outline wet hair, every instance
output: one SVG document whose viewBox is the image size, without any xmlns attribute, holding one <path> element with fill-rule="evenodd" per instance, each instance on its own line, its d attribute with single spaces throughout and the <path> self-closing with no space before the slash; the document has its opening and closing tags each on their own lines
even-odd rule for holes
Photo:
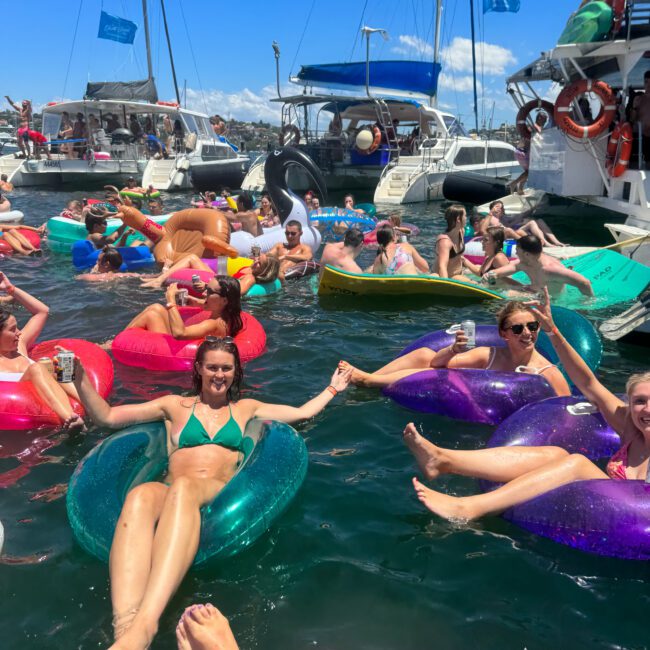
<svg viewBox="0 0 650 650">
<path fill-rule="evenodd" d="M 238 206 L 241 206 L 241 209 L 247 211 L 252 209 L 254 205 L 252 195 L 248 192 L 244 191 L 239 195 L 237 200 Z"/>
<path fill-rule="evenodd" d="M 533 315 L 533 312 L 524 303 L 516 301 L 510 301 L 497 312 L 497 323 L 499 331 L 504 331 L 506 323 L 511 316 L 518 313 L 527 313 Z"/>
<path fill-rule="evenodd" d="M 528 253 L 538 255 L 542 253 L 543 247 L 541 240 L 537 236 L 533 235 L 526 235 L 517 240 L 517 249 Z"/>
<path fill-rule="evenodd" d="M 119 270 L 123 263 L 123 259 L 121 254 L 115 247 L 108 245 L 103 248 L 100 256 L 102 256 L 102 261 L 107 262 L 111 266 L 112 270 L 117 271 Z"/>
<path fill-rule="evenodd" d="M 363 243 L 364 236 L 362 232 L 357 228 L 350 228 L 345 232 L 343 241 L 345 246 L 356 248 Z"/>
<path fill-rule="evenodd" d="M 495 246 L 495 253 L 503 252 L 503 250 L 505 239 L 505 229 L 499 226 L 491 226 L 486 229 L 486 234 L 490 235 L 493 238 Z"/>
<path fill-rule="evenodd" d="M 386 250 L 389 244 L 391 244 L 394 240 L 394 233 L 393 226 L 389 224 L 383 224 L 377 231 L 376 237 L 378 246 L 377 257 L 385 256 L 388 261 L 388 256 Z"/>
<path fill-rule="evenodd" d="M 241 315 L 241 290 L 239 282 L 236 278 L 226 275 L 217 275 L 214 279 L 218 282 L 221 290 L 220 295 L 227 300 L 222 316 L 228 328 L 228 332 L 230 336 L 235 336 L 242 330 L 243 326 Z"/>
<path fill-rule="evenodd" d="M 223 351 L 233 355 L 234 361 L 234 377 L 233 382 L 227 392 L 227 397 L 229 401 L 236 400 L 239 398 L 241 383 L 243 379 L 243 370 L 237 346 L 231 337 L 220 338 L 209 336 L 198 346 L 192 371 L 192 387 L 194 395 L 200 395 L 202 388 L 202 380 L 197 367 L 204 364 L 206 354 L 211 351 Z"/>
<path fill-rule="evenodd" d="M 447 224 L 447 231 L 451 230 L 455 227 L 457 220 L 466 214 L 465 208 L 460 204 L 453 204 L 447 208 L 445 212 L 445 217 Z"/>
<path fill-rule="evenodd" d="M 489 209 L 491 212 L 495 205 L 500 204 L 501 204 L 502 208 L 504 211 L 505 213 L 505 208 L 504 204 L 502 200 L 495 200 L 489 203 Z"/>
<path fill-rule="evenodd" d="M 345 204 L 345 200 L 349 198 L 352 199 L 353 203 L 355 202 L 354 196 L 351 194 L 346 194 L 344 197 L 344 202 Z"/>
<path fill-rule="evenodd" d="M 9 319 L 13 315 L 12 312 L 4 308 L 0 307 L 0 332 L 2 332 L 6 326 Z"/>
<path fill-rule="evenodd" d="M 6 181 L 8 180 L 8 176 L 7 174 L 4 174 L 0 175 L 0 180 L 2 181 Z"/>
<path fill-rule="evenodd" d="M 277 279 L 280 267 L 280 263 L 277 258 L 269 256 L 265 256 L 265 263 L 260 271 L 257 275 L 254 274 L 257 283 L 267 283 L 272 282 Z"/>
<path fill-rule="evenodd" d="M 285 227 L 292 226 L 292 227 L 296 227 L 298 229 L 299 233 L 303 233 L 302 225 L 299 221 L 295 220 L 291 220 L 285 223 Z"/>
<path fill-rule="evenodd" d="M 630 376 L 626 383 L 626 388 L 625 386 L 626 393 L 629 397 L 634 388 L 639 384 L 642 383 L 650 382 L 650 371 L 640 373 L 636 373 Z"/>
<path fill-rule="evenodd" d="M 397 227 L 401 226 L 402 222 L 402 218 L 400 214 L 395 212 L 394 212 L 390 214 L 389 215 L 389 219 L 390 223 L 393 227 Z"/>
<path fill-rule="evenodd" d="M 88 232 L 92 233 L 95 227 L 102 224 L 102 223 L 106 223 L 106 218 L 103 216 L 99 216 L 95 214 L 91 212 L 86 215 L 85 220 L 85 225 Z"/>
</svg>

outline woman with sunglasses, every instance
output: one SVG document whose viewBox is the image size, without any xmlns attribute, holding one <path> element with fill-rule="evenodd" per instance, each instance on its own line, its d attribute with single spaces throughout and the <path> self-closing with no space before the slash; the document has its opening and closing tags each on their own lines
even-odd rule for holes
<svg viewBox="0 0 650 650">
<path fill-rule="evenodd" d="M 431 368 L 465 368 L 482 369 L 506 372 L 524 372 L 541 375 L 546 379 L 558 396 L 570 395 L 570 389 L 562 373 L 535 349 L 540 323 L 533 309 L 527 304 L 513 301 L 506 304 L 497 314 L 498 333 L 506 343 L 505 347 L 478 347 L 467 350 L 467 337 L 462 329 L 457 331 L 454 344 L 436 351 L 426 347 L 419 348 L 394 360 L 373 373 L 368 373 L 353 367 L 345 361 L 340 363 L 339 368 L 352 370 L 351 383 L 368 387 L 383 387 L 412 374 Z"/>
<path fill-rule="evenodd" d="M 411 422 L 404 430 L 404 441 L 414 454 L 418 465 L 427 480 L 432 480 L 445 473 L 468 476 L 505 484 L 491 492 L 467 497 L 454 497 L 429 489 L 414 477 L 413 482 L 418 498 L 431 511 L 446 519 L 468 520 L 491 514 L 495 514 L 566 484 L 588 479 L 643 480 L 647 477 L 650 454 L 650 371 L 632 375 L 626 385 L 627 403 L 611 392 L 601 383 L 579 355 L 558 330 L 553 321 L 546 291 L 546 303 L 531 303 L 531 308 L 547 333 L 564 367 L 574 383 L 590 402 L 597 407 L 607 422 L 620 436 L 622 446 L 611 458 L 604 472 L 583 454 L 570 454 L 562 448 L 553 446 L 512 446 L 468 451 L 443 449 L 434 445 L 419 434 Z"/>
<path fill-rule="evenodd" d="M 204 309 L 210 313 L 208 317 L 198 323 L 186 324 L 183 320 L 177 307 L 176 298 L 178 287 L 175 283 L 168 286 L 166 292 L 166 306 L 156 303 L 148 306 L 130 322 L 127 328 L 140 328 L 153 332 L 171 335 L 177 339 L 201 339 L 207 336 L 234 336 L 242 329 L 241 306 L 241 292 L 238 280 L 227 275 L 217 275 L 207 283 Z"/>
<path fill-rule="evenodd" d="M 114 614 L 114 648 L 147 649 L 157 631 L 160 616 L 192 563 L 198 549 L 201 520 L 200 508 L 211 502 L 234 475 L 243 457 L 244 434 L 247 423 L 253 418 L 272 419 L 290 424 L 313 417 L 322 411 L 333 398 L 348 386 L 350 373 L 336 369 L 327 387 L 300 407 L 266 403 L 253 399 L 239 399 L 243 372 L 237 348 L 231 338 L 217 339 L 210 336 L 198 347 L 192 374 L 194 397 L 168 395 L 145 403 L 111 407 L 96 393 L 78 360 L 75 383 L 88 414 L 98 425 L 118 429 L 143 422 L 160 421 L 165 422 L 169 460 L 164 482 L 143 482 L 127 494 L 115 531 L 110 556 L 111 595 Z"/>
</svg>

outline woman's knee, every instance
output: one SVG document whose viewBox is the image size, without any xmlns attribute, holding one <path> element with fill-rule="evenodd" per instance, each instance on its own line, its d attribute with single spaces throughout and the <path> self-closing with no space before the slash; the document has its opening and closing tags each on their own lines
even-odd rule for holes
<svg viewBox="0 0 650 650">
<path fill-rule="evenodd" d="M 196 491 L 194 481 L 188 477 L 180 476 L 173 481 L 169 489 L 168 497 L 183 500 L 191 500 L 196 498 Z"/>
<path fill-rule="evenodd" d="M 586 471 L 590 471 L 593 467 L 593 463 L 588 458 L 581 454 L 577 453 L 567 454 L 564 460 L 565 465 L 577 479 Z"/>
<path fill-rule="evenodd" d="M 127 495 L 122 510 L 122 514 L 137 514 L 152 513 L 159 509 L 160 500 L 161 484 L 146 483 L 135 487 Z"/>
</svg>

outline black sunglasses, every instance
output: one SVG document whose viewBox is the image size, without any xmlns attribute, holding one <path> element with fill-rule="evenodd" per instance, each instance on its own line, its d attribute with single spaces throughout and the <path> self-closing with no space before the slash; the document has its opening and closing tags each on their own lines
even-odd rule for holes
<svg viewBox="0 0 650 650">
<path fill-rule="evenodd" d="M 234 339 L 230 336 L 222 337 L 211 336 L 206 336 L 204 340 L 209 343 L 214 343 L 220 341 L 221 341 L 227 344 L 231 344 L 234 343 Z"/>
<path fill-rule="evenodd" d="M 503 328 L 506 330 L 510 330 L 516 335 L 520 335 L 524 332 L 524 327 L 528 329 L 530 333 L 535 333 L 539 330 L 540 326 L 539 321 L 533 321 L 523 324 L 515 324 L 511 326 Z"/>
<path fill-rule="evenodd" d="M 290 236 L 295 236 L 299 235 L 299 232 L 297 231 L 285 231 L 285 235 Z"/>
<path fill-rule="evenodd" d="M 206 292 L 207 296 L 214 295 L 219 295 L 220 297 L 224 297 L 223 288 L 219 287 L 220 288 L 215 290 L 208 286 L 207 288 L 206 286 Z"/>
</svg>

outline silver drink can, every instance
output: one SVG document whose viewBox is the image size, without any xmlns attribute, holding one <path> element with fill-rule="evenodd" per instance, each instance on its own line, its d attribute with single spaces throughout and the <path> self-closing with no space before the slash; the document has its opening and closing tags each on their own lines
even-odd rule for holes
<svg viewBox="0 0 650 650">
<path fill-rule="evenodd" d="M 475 321 L 467 319 L 461 322 L 461 328 L 465 334 L 468 340 L 467 343 L 467 348 L 470 349 L 476 347 L 476 326 Z"/>
<path fill-rule="evenodd" d="M 179 291 L 178 289 L 176 296 L 177 300 L 177 304 L 180 306 L 186 306 L 187 303 L 188 291 L 187 289 L 180 289 Z"/>
<path fill-rule="evenodd" d="M 60 350 L 55 357 L 56 363 L 56 381 L 62 383 L 67 383 L 71 382 L 75 379 L 74 366 L 74 362 L 75 356 L 73 352 L 65 350 Z"/>
<path fill-rule="evenodd" d="M 191 278 L 193 283 L 196 283 L 201 281 L 201 278 L 199 274 L 193 274 Z"/>
</svg>

